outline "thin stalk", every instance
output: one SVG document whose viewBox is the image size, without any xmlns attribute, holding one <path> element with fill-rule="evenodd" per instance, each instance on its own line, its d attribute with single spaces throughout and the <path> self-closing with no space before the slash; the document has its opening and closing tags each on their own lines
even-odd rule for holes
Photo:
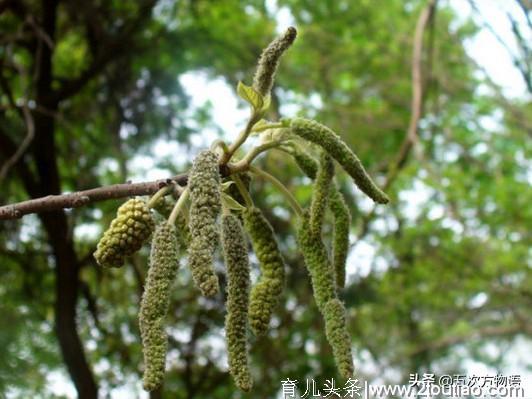
<svg viewBox="0 0 532 399">
<path fill-rule="evenodd" d="M 153 208 L 159 199 L 168 194 L 171 190 L 173 188 L 173 184 L 169 184 L 169 185 L 163 187 L 154 194 L 150 199 L 147 204 L 148 209 L 149 208 Z"/>
<path fill-rule="evenodd" d="M 189 194 L 189 188 L 187 187 L 181 194 L 172 211 L 168 219 L 168 223 L 172 225 L 174 225 L 176 221 L 178 215 L 184 206 L 184 205 Z"/>
<path fill-rule="evenodd" d="M 303 209 L 301 207 L 293 195 L 283 183 L 276 178 L 272 175 L 260 169 L 250 165 L 249 168 L 250 171 L 255 174 L 262 177 L 267 180 L 277 188 L 285 197 L 294 211 L 299 217 L 303 217 L 304 213 Z"/>
<path fill-rule="evenodd" d="M 210 149 L 213 151 L 215 151 L 219 146 L 222 150 L 224 155 L 225 154 L 229 151 L 229 149 L 226 143 L 221 139 L 217 139 L 211 144 Z"/>
<path fill-rule="evenodd" d="M 253 127 L 260 118 L 260 114 L 253 112 L 244 130 L 240 134 L 237 138 L 235 142 L 229 146 L 228 151 L 224 153 L 224 156 L 222 157 L 221 164 L 227 164 L 231 158 L 241 145 L 246 141 L 250 134 Z"/>
<path fill-rule="evenodd" d="M 250 208 L 254 206 L 253 201 L 248 191 L 239 176 L 235 174 L 231 176 L 232 179 L 235 183 L 246 204 L 247 207 Z"/>
<path fill-rule="evenodd" d="M 273 148 L 280 146 L 285 140 L 275 140 L 273 141 L 267 142 L 256 147 L 249 151 L 244 157 L 244 158 L 230 166 L 231 173 L 247 170 L 252 161 L 261 153 Z"/>
<path fill-rule="evenodd" d="M 281 123 L 282 122 L 278 122 L 274 123 L 268 123 L 257 126 L 252 129 L 252 132 L 256 132 L 256 133 L 264 131 L 270 129 L 282 128 L 286 126 Z"/>
</svg>

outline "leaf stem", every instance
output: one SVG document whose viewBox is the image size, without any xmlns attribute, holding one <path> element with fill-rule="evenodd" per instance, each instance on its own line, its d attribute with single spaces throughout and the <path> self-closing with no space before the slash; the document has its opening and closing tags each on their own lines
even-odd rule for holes
<svg viewBox="0 0 532 399">
<path fill-rule="evenodd" d="M 277 188 L 285 197 L 289 203 L 292 208 L 299 217 L 303 217 L 304 213 L 303 209 L 301 207 L 295 198 L 292 194 L 284 184 L 272 175 L 263 170 L 256 167 L 250 165 L 249 170 L 253 173 L 267 180 Z"/>
<path fill-rule="evenodd" d="M 246 125 L 245 129 L 240 133 L 235 142 L 228 147 L 227 151 L 223 155 L 220 163 L 223 165 L 228 163 L 234 154 L 242 144 L 246 141 L 250 134 L 253 127 L 261 118 L 260 113 L 253 111 L 252 115 Z"/>
<path fill-rule="evenodd" d="M 149 208 L 153 208 L 159 199 L 163 197 L 169 193 L 172 188 L 173 184 L 170 184 L 163 187 L 154 194 L 150 199 L 147 204 L 148 209 Z"/>
<path fill-rule="evenodd" d="M 184 206 L 184 205 L 189 194 L 189 189 L 188 187 L 184 189 L 184 190 L 179 197 L 168 219 L 168 223 L 172 225 L 174 225 L 176 221 L 178 215 Z"/>
<path fill-rule="evenodd" d="M 248 191 L 242 181 L 240 177 L 236 174 L 235 174 L 231 176 L 231 178 L 235 183 L 246 204 L 247 207 L 249 208 L 253 207 L 254 204 L 252 199 Z"/>
<path fill-rule="evenodd" d="M 247 153 L 244 158 L 229 166 L 232 173 L 247 170 L 253 160 L 261 153 L 273 148 L 280 146 L 285 140 L 273 140 L 275 141 L 270 141 L 262 144 L 254 148 Z"/>
</svg>

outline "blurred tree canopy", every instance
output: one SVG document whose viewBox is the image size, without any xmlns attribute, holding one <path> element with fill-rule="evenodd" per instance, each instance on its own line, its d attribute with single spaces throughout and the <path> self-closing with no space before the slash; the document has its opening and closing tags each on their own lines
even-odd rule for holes
<svg viewBox="0 0 532 399">
<path fill-rule="evenodd" d="M 221 77 L 234 88 L 239 80 L 250 83 L 254 64 L 263 46 L 276 34 L 278 12 L 293 16 L 300 38 L 283 59 L 273 98 L 272 117 L 300 114 L 318 119 L 340 132 L 374 177 L 387 186 L 391 205 L 375 208 L 346 181 L 341 183 L 353 215 L 348 285 L 342 294 L 348 310 L 358 376 L 364 379 L 403 382 L 414 372 L 453 373 L 463 371 L 468 358 L 501 370 L 517 350 L 514 344 L 530 345 L 532 292 L 531 257 L 532 196 L 530 173 L 532 124 L 530 100 L 506 97 L 466 52 L 463 44 L 480 29 L 471 21 L 461 22 L 447 2 L 389 0 L 376 7 L 375 2 L 284 0 L 273 1 L 139 0 L 135 1 L 0 0 L 0 200 L 2 204 L 125 181 L 134 173 L 131 160 L 140 155 L 150 156 L 155 142 L 180 142 L 180 153 L 152 159 L 154 167 L 166 169 L 169 175 L 184 170 L 198 149 L 190 140 L 211 124 L 211 110 L 191 107 L 191 97 L 178 79 L 185 73 L 202 72 L 213 78 Z M 102 271 L 91 258 L 100 232 L 108 224 L 121 201 L 108 201 L 82 208 L 33 215 L 0 224 L 0 311 L 2 315 L 0 373 L 0 391 L 11 397 L 54 397 L 50 380 L 59 373 L 71 379 L 80 398 L 112 397 L 116 389 L 140 396 L 141 354 L 137 314 L 146 268 L 146 252 L 138 253 L 124 269 Z M 295 250 L 294 230 L 281 197 L 271 187 L 258 183 L 252 188 L 277 232 L 289 265 L 289 282 L 268 337 L 252 341 L 252 369 L 256 383 L 251 394 L 238 393 L 228 375 L 223 344 L 223 301 L 201 299 L 184 267 L 180 272 L 171 307 L 169 368 L 164 388 L 150 397 L 192 398 L 275 397 L 286 377 L 294 379 L 337 377 L 300 254 Z M 414 121 L 416 135 L 404 159 L 398 159 L 412 115 L 412 58 L 416 27 L 424 11 L 427 17 L 421 39 L 421 119 Z M 311 194 L 295 165 L 275 151 L 261 161 L 306 203 Z M 371 259 L 361 268 L 363 248 L 370 249 Z M 236 129 L 219 133 L 228 140 L 236 136 Z"/>
</svg>

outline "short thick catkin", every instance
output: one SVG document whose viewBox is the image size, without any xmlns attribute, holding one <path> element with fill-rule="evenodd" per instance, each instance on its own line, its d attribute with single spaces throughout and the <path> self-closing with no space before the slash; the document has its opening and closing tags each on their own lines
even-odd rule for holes
<svg viewBox="0 0 532 399">
<path fill-rule="evenodd" d="M 248 323 L 249 290 L 250 282 L 250 271 L 246 241 L 242 227 L 237 216 L 228 214 L 222 216 L 222 243 L 224 258 L 227 270 L 228 283 L 227 294 L 227 314 L 225 322 L 225 328 L 230 372 L 237 386 L 244 391 L 249 391 L 252 387 L 252 378 L 249 371 L 248 346 L 246 335 Z"/>
<path fill-rule="evenodd" d="M 279 302 L 285 283 L 285 264 L 277 243 L 272 227 L 259 208 L 248 208 L 242 212 L 245 229 L 248 233 L 251 239 L 253 249 L 260 263 L 261 274 L 258 281 L 253 287 L 251 291 L 249 311 L 249 318 L 251 329 L 256 336 L 262 336 L 267 330 L 272 314 Z"/>
<path fill-rule="evenodd" d="M 150 256 L 150 263 L 139 313 L 139 324 L 143 346 L 145 368 L 143 379 L 144 390 L 151 391 L 157 389 L 162 383 L 164 378 L 167 347 L 167 337 L 164 330 L 165 318 L 170 302 L 170 291 L 178 269 L 178 245 L 175 227 L 163 221 L 157 228 L 154 234 Z"/>
<path fill-rule="evenodd" d="M 154 221 L 145 201 L 135 198 L 127 201 L 118 208 L 117 215 L 98 243 L 94 256 L 98 264 L 104 267 L 121 267 L 124 263 L 125 258 L 138 251 L 149 238 L 154 228 Z"/>
<path fill-rule="evenodd" d="M 329 194 L 332 182 L 334 178 L 334 163 L 332 157 L 324 151 L 321 153 L 319 167 L 313 187 L 313 194 L 310 209 L 310 216 L 309 225 L 312 231 L 318 234 L 321 234 L 323 222 L 328 203 Z"/>
<path fill-rule="evenodd" d="M 210 297 L 216 295 L 219 289 L 218 278 L 213 267 L 214 253 L 219 240 L 219 234 L 217 221 L 221 208 L 220 177 L 218 162 L 218 156 L 210 150 L 204 150 L 198 154 L 193 163 L 189 176 L 188 185 L 190 192 L 190 211 L 189 226 L 191 239 L 188 251 L 188 262 L 195 284 L 205 296 Z"/>
<path fill-rule="evenodd" d="M 346 171 L 353 179 L 356 185 L 367 195 L 377 203 L 385 203 L 389 202 L 387 195 L 378 188 L 367 173 L 359 159 L 353 152 L 337 134 L 327 127 L 315 121 L 302 118 L 294 118 L 291 122 L 291 128 L 293 133 L 308 141 L 320 146 L 332 156 Z"/>
<path fill-rule="evenodd" d="M 290 27 L 283 35 L 277 38 L 264 49 L 259 59 L 256 73 L 255 74 L 252 87 L 264 96 L 269 95 L 272 87 L 275 75 L 280 59 L 282 55 L 294 41 L 297 35 L 296 28 Z"/>
</svg>

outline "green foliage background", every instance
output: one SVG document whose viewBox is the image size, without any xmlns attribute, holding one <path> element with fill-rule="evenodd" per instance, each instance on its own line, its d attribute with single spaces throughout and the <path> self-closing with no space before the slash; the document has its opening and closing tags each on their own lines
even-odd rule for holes
<svg viewBox="0 0 532 399">
<path fill-rule="evenodd" d="M 532 192 L 530 188 L 531 108 L 529 99 L 507 99 L 468 56 L 463 44 L 479 30 L 471 20 L 462 24 L 446 2 L 441 2 L 425 36 L 423 64 L 426 90 L 418 143 L 389 191 L 391 205 L 379 207 L 367 222 L 372 206 L 345 176 L 339 181 L 353 215 L 352 247 L 370 246 L 375 252 L 369 270 L 361 270 L 357 256 L 349 256 L 348 282 L 341 298 L 346 302 L 359 378 L 407 383 L 410 372 L 463 373 L 466 360 L 475 360 L 501 371 L 521 348 L 530 349 L 532 290 L 531 258 Z M 210 106 L 194 108 L 178 77 L 197 71 L 225 81 L 234 89 L 239 79 L 250 84 L 256 57 L 276 33 L 276 17 L 270 2 L 257 1 L 41 1 L 26 0 L 22 11 L 7 10 L 0 14 L 2 92 L 0 96 L 0 162 L 12 155 L 8 142 L 21 143 L 25 130 L 22 117 L 9 101 L 8 86 L 14 99 L 32 99 L 34 116 L 52 114 L 52 129 L 46 133 L 39 118 L 35 134 L 53 135 L 52 163 L 57 166 L 60 191 L 73 191 L 125 181 L 135 175 L 132 159 L 143 155 L 169 175 L 186 170 L 199 148 L 195 144 L 205 130 L 213 131 Z M 339 132 L 378 181 L 386 175 L 406 134 L 410 114 L 412 41 L 416 22 L 425 1 L 389 0 L 376 7 L 375 2 L 279 0 L 277 6 L 293 14 L 300 37 L 283 59 L 274 93 L 271 117 L 300 115 L 315 118 Z M 288 285 L 267 337 L 252 340 L 252 372 L 256 382 L 251 394 L 238 393 L 228 375 L 223 339 L 223 299 L 200 299 L 187 270 L 181 268 L 171 304 L 169 369 L 163 390 L 152 397 L 184 398 L 275 397 L 286 376 L 296 380 L 338 378 L 301 257 L 295 246 L 295 228 L 280 195 L 271 187 L 257 180 L 251 190 L 275 229 L 288 265 Z M 0 348 L 0 392 L 11 397 L 54 398 L 48 378 L 59 371 L 68 378 L 54 327 L 58 267 L 53 238 L 36 215 L 0 223 Z M 67 231 L 76 255 L 77 330 L 102 397 L 112 397 L 119 387 L 140 396 L 141 352 L 137 313 L 147 265 L 147 251 L 136 256 L 121 270 L 101 270 L 91 257 L 100 232 L 108 225 L 121 201 L 108 201 L 66 212 Z M 28 14 L 39 24 L 52 8 L 57 10 L 51 60 L 51 90 L 59 90 L 92 68 L 96 70 L 52 110 L 46 110 L 47 98 L 39 92 L 36 70 L 45 44 L 26 21 Z M 34 188 L 23 173 L 44 177 L 38 138 L 1 183 L 0 203 L 10 203 L 48 192 L 46 187 Z M 309 182 L 283 153 L 273 152 L 261 160 L 261 165 L 282 180 L 304 205 L 311 199 Z M 159 140 L 179 144 L 179 153 L 159 158 L 152 147 Z M 226 140 L 233 139 L 238 127 L 231 131 L 213 130 Z"/>
</svg>

